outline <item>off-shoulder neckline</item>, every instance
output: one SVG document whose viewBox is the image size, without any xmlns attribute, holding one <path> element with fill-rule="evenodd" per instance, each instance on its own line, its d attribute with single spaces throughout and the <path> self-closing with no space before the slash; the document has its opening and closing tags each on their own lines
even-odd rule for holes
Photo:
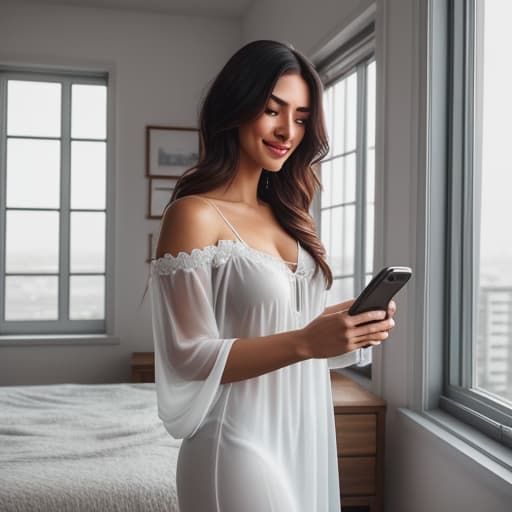
<svg viewBox="0 0 512 512">
<path fill-rule="evenodd" d="M 184 263 L 188 260 L 202 261 L 204 257 L 212 257 L 221 249 L 226 245 L 237 246 L 257 256 L 273 262 L 286 269 L 288 273 L 294 276 L 298 275 L 302 269 L 302 246 L 297 239 L 297 248 L 298 246 L 296 269 L 292 270 L 285 260 L 279 257 L 263 251 L 254 248 L 241 240 L 235 239 L 219 239 L 215 245 L 208 245 L 201 248 L 193 248 L 190 252 L 184 251 L 179 251 L 175 256 L 169 253 L 164 253 L 161 257 L 152 259 L 152 264 L 159 264 L 159 262 L 180 263 Z"/>
</svg>

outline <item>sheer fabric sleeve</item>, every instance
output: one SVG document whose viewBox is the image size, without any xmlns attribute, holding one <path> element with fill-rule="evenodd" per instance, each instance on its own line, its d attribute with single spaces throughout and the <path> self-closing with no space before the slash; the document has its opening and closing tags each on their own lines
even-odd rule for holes
<svg viewBox="0 0 512 512">
<path fill-rule="evenodd" d="M 357 349 L 339 356 L 332 357 L 327 359 L 328 363 L 328 368 L 331 369 L 342 368 L 354 365 L 361 366 L 365 366 L 371 363 L 371 355 L 370 348 L 363 348 L 361 349 Z"/>
<path fill-rule="evenodd" d="M 212 292 L 212 280 L 213 246 L 205 249 L 193 249 L 192 254 L 182 253 L 175 257 L 169 254 L 152 262 L 150 281 L 153 333 L 155 353 L 155 378 L 159 416 L 170 434 L 177 439 L 191 437 L 197 430 L 219 397 L 222 386 L 220 382 L 231 346 L 237 338 L 225 339 L 220 337 L 214 312 Z"/>
</svg>

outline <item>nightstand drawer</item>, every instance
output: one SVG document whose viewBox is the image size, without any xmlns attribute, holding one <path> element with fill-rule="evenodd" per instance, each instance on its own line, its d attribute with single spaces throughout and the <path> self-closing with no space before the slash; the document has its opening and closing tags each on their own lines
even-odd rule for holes
<svg viewBox="0 0 512 512">
<path fill-rule="evenodd" d="M 342 456 L 365 455 L 374 455 L 376 452 L 376 414 L 335 414 L 336 437 L 338 441 L 338 455 Z"/>
<path fill-rule="evenodd" d="M 137 383 L 155 383 L 154 364 L 154 353 L 150 352 L 133 352 L 131 361 L 132 375 L 132 382 Z"/>
<path fill-rule="evenodd" d="M 374 495 L 376 492 L 376 462 L 374 457 L 341 457 L 338 459 L 340 470 L 340 488 L 342 496 L 367 495 Z"/>
</svg>

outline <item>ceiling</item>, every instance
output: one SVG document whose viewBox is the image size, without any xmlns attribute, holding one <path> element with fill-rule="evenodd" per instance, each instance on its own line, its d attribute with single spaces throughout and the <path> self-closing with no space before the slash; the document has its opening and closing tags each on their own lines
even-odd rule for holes
<svg viewBox="0 0 512 512">
<path fill-rule="evenodd" d="M 74 6 L 101 8 L 107 8 L 153 12 L 157 12 L 169 14 L 197 16 L 216 17 L 231 19 L 238 19 L 242 18 L 252 2 L 252 0 L 17 0 L 17 3 L 58 4 Z"/>
</svg>

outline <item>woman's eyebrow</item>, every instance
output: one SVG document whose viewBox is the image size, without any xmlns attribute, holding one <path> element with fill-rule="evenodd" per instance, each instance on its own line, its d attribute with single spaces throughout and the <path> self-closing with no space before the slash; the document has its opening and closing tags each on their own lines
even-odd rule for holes
<svg viewBox="0 0 512 512">
<path fill-rule="evenodd" d="M 278 97 L 273 94 L 271 94 L 270 98 L 277 102 L 279 104 L 283 106 L 288 106 L 289 104 L 285 101 L 282 99 Z M 296 110 L 300 112 L 309 112 L 312 110 L 308 107 L 298 107 Z"/>
</svg>

